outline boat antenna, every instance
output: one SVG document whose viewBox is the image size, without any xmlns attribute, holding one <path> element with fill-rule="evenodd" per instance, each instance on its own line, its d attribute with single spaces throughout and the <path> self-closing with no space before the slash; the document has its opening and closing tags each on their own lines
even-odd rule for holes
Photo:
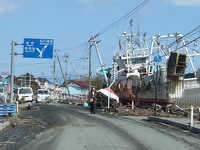
<svg viewBox="0 0 200 150">
<path fill-rule="evenodd" d="M 131 43 L 133 43 L 133 32 L 132 25 L 133 19 L 131 19 L 130 24 L 131 37 Z"/>
<path fill-rule="evenodd" d="M 139 22 L 139 18 L 137 18 L 138 28 L 138 34 L 140 37 L 140 27 Z"/>
</svg>

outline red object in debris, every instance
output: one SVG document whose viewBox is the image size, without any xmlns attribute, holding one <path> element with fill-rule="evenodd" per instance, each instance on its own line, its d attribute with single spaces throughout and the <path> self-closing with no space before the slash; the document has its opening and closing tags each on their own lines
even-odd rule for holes
<svg viewBox="0 0 200 150">
<path fill-rule="evenodd" d="M 110 98 L 113 99 L 117 100 L 118 104 L 119 102 L 119 98 L 115 93 L 115 91 L 114 93 L 112 89 L 110 89 Z M 99 92 L 108 97 L 109 90 L 108 86 L 107 88 L 101 89 L 96 92 Z"/>
</svg>

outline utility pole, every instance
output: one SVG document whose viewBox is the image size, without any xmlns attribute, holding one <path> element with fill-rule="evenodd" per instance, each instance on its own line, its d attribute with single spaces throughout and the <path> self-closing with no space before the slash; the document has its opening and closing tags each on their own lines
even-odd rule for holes
<svg viewBox="0 0 200 150">
<path fill-rule="evenodd" d="M 29 73 L 29 87 L 31 87 L 31 73 Z"/>
<path fill-rule="evenodd" d="M 24 75 L 20 77 L 22 78 L 20 79 L 21 81 L 21 87 L 23 87 L 23 84 L 25 88 L 26 86 L 26 76 Z"/>
<path fill-rule="evenodd" d="M 84 71 L 84 79 L 86 76 L 86 58 L 84 58 L 84 69 L 83 67 Z"/>
<path fill-rule="evenodd" d="M 56 50 L 54 50 L 54 93 L 55 95 L 56 87 Z"/>
<path fill-rule="evenodd" d="M 16 44 L 13 40 L 11 44 L 12 45 L 11 48 L 11 73 L 10 88 L 10 102 L 13 102 L 13 94 L 14 80 L 14 55 L 15 51 L 14 47 L 15 49 L 15 44 Z"/>
<path fill-rule="evenodd" d="M 29 73 L 29 87 L 31 87 L 31 73 Z"/>
<path fill-rule="evenodd" d="M 66 68 L 66 72 L 65 77 L 66 75 L 65 79 L 66 77 L 66 82 L 68 82 L 68 75 L 67 66 L 67 62 L 68 54 L 66 52 L 65 56 Z"/>
<path fill-rule="evenodd" d="M 68 55 L 67 59 L 68 58 L 74 72 L 76 76 L 76 80 L 78 80 L 78 74 L 77 74 L 75 69 Z"/>
<path fill-rule="evenodd" d="M 64 82 L 65 82 L 68 93 L 70 96 L 70 92 L 68 88 L 67 83 L 65 78 L 64 73 L 62 69 L 62 67 L 60 61 L 60 60 L 57 53 L 56 54 L 58 61 L 61 71 L 61 72 L 63 76 Z"/>
<path fill-rule="evenodd" d="M 91 73 L 92 75 L 91 70 L 91 52 L 92 44 L 91 40 L 93 39 L 90 39 L 89 42 L 90 47 L 89 48 L 89 92 L 91 89 Z"/>
<path fill-rule="evenodd" d="M 42 88 L 44 88 L 44 73 L 42 71 Z"/>
<path fill-rule="evenodd" d="M 33 74 L 29 73 L 29 87 L 31 87 L 31 82 L 35 80 L 32 80 L 32 75 Z"/>
<path fill-rule="evenodd" d="M 22 76 L 21 79 L 17 79 L 20 80 L 21 86 L 22 88 L 23 84 L 22 86 L 23 80 Z"/>
<path fill-rule="evenodd" d="M 26 88 L 26 73 L 25 75 L 25 84 L 24 82 Z"/>
<path fill-rule="evenodd" d="M 109 85 L 108 80 L 105 70 L 105 67 L 101 58 L 97 44 L 97 43 L 101 41 L 96 41 L 93 37 L 93 40 L 96 50 L 99 60 L 101 67 L 103 71 L 104 76 L 106 83 L 107 88 L 109 86 L 108 83 Z"/>
</svg>

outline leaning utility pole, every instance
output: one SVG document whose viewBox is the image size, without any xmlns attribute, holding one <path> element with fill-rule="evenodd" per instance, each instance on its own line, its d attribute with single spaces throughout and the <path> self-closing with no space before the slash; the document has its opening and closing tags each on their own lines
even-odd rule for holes
<svg viewBox="0 0 200 150">
<path fill-rule="evenodd" d="M 69 91 L 65 77 L 62 67 L 60 61 L 58 54 L 56 52 L 56 56 L 58 60 L 58 61 L 61 71 L 61 72 L 63 76 L 64 82 L 66 86 L 68 93 L 70 96 L 70 91 Z"/>
<path fill-rule="evenodd" d="M 53 70 L 54 78 L 54 93 L 55 95 L 56 87 L 56 50 L 54 50 L 54 72 Z"/>
<path fill-rule="evenodd" d="M 101 58 L 97 44 L 99 44 L 97 43 L 101 41 L 96 41 L 96 39 L 95 39 L 99 34 L 100 33 L 96 34 L 96 35 L 91 37 L 89 41 L 88 41 L 90 45 L 90 55 L 89 53 L 90 57 L 90 65 L 89 69 L 90 69 L 89 73 L 91 73 L 91 48 L 94 44 L 96 51 L 96 52 L 98 56 L 99 60 L 103 73 L 106 83 L 107 88 L 109 86 L 108 83 L 108 79 L 107 75 L 105 71 L 105 67 Z M 93 41 L 93 45 L 92 43 Z"/>
<path fill-rule="evenodd" d="M 108 79 L 105 71 L 105 67 L 101 58 L 97 44 L 97 43 L 101 41 L 96 41 L 94 38 L 93 40 L 96 50 L 96 52 L 98 56 L 101 67 L 103 72 L 106 83 L 107 88 L 109 86 L 108 83 Z"/>
<path fill-rule="evenodd" d="M 78 76 L 74 67 L 68 55 L 67 59 L 68 58 L 74 72 L 76 76 L 76 80 L 78 80 Z"/>
</svg>

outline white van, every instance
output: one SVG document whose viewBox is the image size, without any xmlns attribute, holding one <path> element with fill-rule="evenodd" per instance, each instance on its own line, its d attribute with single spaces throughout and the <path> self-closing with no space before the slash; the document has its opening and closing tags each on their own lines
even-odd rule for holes
<svg viewBox="0 0 200 150">
<path fill-rule="evenodd" d="M 21 87 L 18 89 L 17 96 L 17 100 L 19 101 L 23 98 L 24 101 L 27 102 L 32 102 L 33 100 L 33 92 L 31 87 Z"/>
<path fill-rule="evenodd" d="M 36 99 L 37 104 L 39 102 L 48 102 L 50 95 L 50 91 L 46 89 L 38 89 Z"/>
</svg>

